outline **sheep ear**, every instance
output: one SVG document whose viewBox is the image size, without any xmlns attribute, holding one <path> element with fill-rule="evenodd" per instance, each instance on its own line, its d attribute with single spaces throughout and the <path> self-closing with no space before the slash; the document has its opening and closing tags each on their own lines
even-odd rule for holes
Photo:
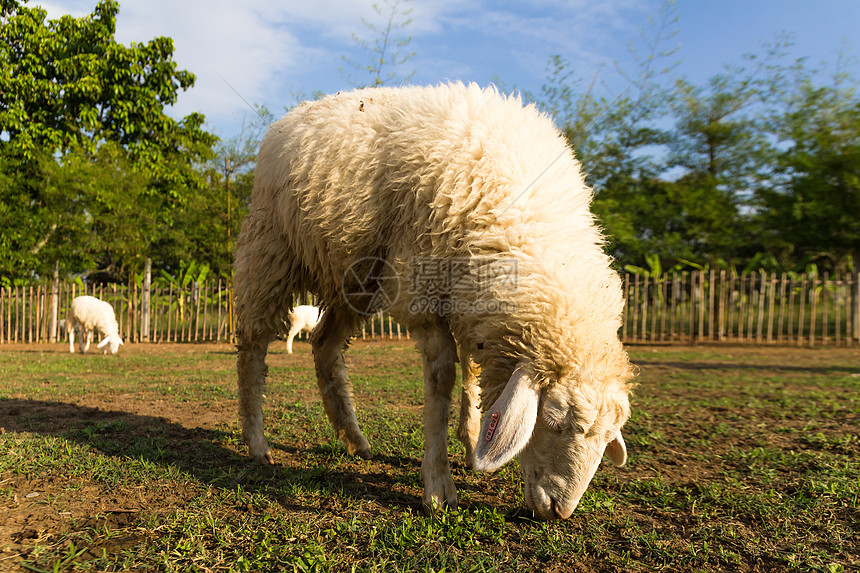
<svg viewBox="0 0 860 573">
<path fill-rule="evenodd" d="M 482 424 L 475 456 L 474 468 L 479 471 L 494 471 L 509 461 L 520 452 L 530 439 L 536 422 L 540 392 L 532 377 L 523 366 L 515 370 L 502 393 L 487 412 Z"/>
<path fill-rule="evenodd" d="M 619 430 L 615 438 L 606 445 L 605 454 L 615 466 L 620 467 L 625 465 L 627 456 L 626 446 L 620 430 Z"/>
<path fill-rule="evenodd" d="M 109 337 L 105 337 L 105 338 L 101 340 L 97 346 L 98 350 L 102 348 L 109 343 L 110 339 Z"/>
</svg>

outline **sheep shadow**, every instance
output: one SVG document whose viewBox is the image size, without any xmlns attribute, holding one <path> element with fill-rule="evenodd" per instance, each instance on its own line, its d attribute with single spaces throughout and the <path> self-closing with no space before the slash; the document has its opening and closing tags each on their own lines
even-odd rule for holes
<svg viewBox="0 0 860 573">
<path fill-rule="evenodd" d="M 6 433 L 31 433 L 59 438 L 88 447 L 104 455 L 127 459 L 143 459 L 165 468 L 171 466 L 212 487 L 224 490 L 236 490 L 240 485 L 244 492 L 262 494 L 271 498 L 287 510 L 321 512 L 326 509 L 303 506 L 290 492 L 293 485 L 329 496 L 372 499 L 387 508 L 400 510 L 421 508 L 421 498 L 392 490 L 392 481 L 406 479 L 405 474 L 415 472 L 416 460 L 394 456 L 381 456 L 373 459 L 373 469 L 369 470 L 358 462 L 346 464 L 350 469 L 342 470 L 333 468 L 337 455 L 321 456 L 312 448 L 308 450 L 272 442 L 272 447 L 287 453 L 296 463 L 265 465 L 255 462 L 224 444 L 237 441 L 235 432 L 200 427 L 189 428 L 160 417 L 62 402 L 12 398 L 0 398 L 0 427 Z"/>
<path fill-rule="evenodd" d="M 643 359 L 634 361 L 639 366 L 646 366 L 661 367 L 673 369 L 701 371 L 699 370 L 721 370 L 778 372 L 776 371 L 816 374 L 853 374 L 860 373 L 860 368 L 830 365 L 826 366 L 801 366 L 782 364 L 740 364 L 736 363 L 704 362 L 664 361 Z"/>
</svg>

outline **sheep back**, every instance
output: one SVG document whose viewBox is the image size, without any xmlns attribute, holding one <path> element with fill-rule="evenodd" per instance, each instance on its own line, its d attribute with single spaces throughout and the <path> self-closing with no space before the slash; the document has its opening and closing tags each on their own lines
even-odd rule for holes
<svg viewBox="0 0 860 573">
<path fill-rule="evenodd" d="M 76 327 L 84 329 L 84 330 L 97 332 L 105 337 L 111 334 L 118 334 L 118 325 L 113 307 L 110 304 L 95 297 L 85 295 L 77 297 L 72 301 L 70 313 Z"/>
<path fill-rule="evenodd" d="M 591 381 L 629 379 L 631 370 L 617 336 L 623 302 L 620 279 L 602 250 L 603 239 L 589 209 L 592 194 L 565 139 L 545 114 L 515 98 L 473 85 L 449 84 L 430 87 L 372 88 L 338 94 L 300 105 L 270 127 L 259 152 L 251 209 L 237 243 L 236 270 L 237 311 L 248 329 L 285 320 L 288 307 L 282 302 L 308 290 L 317 294 L 326 305 L 341 300 L 350 268 L 368 257 L 388 262 L 404 295 L 416 256 L 445 260 L 509 257 L 517 262 L 515 289 L 486 284 L 459 294 L 474 310 L 446 317 L 454 334 L 480 364 L 486 401 L 502 390 L 486 380 L 506 381 L 517 359 L 534 363 L 540 382 L 567 377 Z M 397 320 L 411 327 L 429 319 L 411 309 L 409 296 L 399 296 L 388 309 Z M 503 312 L 475 312 L 480 297 L 511 302 Z"/>
</svg>

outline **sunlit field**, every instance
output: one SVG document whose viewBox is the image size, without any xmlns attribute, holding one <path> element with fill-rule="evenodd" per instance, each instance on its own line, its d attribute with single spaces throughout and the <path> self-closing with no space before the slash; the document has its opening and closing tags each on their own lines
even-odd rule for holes
<svg viewBox="0 0 860 573">
<path fill-rule="evenodd" d="M 602 466 L 571 519 L 559 522 L 538 522 L 525 507 L 518 465 L 514 462 L 495 474 L 478 474 L 464 468 L 464 451 L 450 431 L 453 472 L 461 507 L 426 517 L 421 508 L 422 382 L 419 357 L 410 342 L 357 342 L 348 352 L 360 422 L 372 445 L 373 460 L 351 458 L 335 438 L 318 399 L 308 343 L 297 341 L 290 356 L 281 341 L 272 346 L 265 416 L 276 465 L 265 467 L 247 460 L 236 413 L 235 349 L 228 345 L 126 345 L 117 356 L 69 354 L 65 345 L 4 345 L 0 355 L 0 570 L 21 571 L 732 571 L 848 571 L 860 569 L 858 494 L 860 490 L 860 354 L 856 349 L 713 346 L 633 346 L 630 353 L 640 369 L 631 418 L 625 429 L 629 458 L 627 467 Z"/>
</svg>

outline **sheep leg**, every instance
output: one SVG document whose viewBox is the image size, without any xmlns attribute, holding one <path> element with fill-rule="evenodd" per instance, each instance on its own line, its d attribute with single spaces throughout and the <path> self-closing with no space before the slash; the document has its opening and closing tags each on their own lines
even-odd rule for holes
<svg viewBox="0 0 860 573">
<path fill-rule="evenodd" d="M 418 332 L 419 346 L 423 357 L 425 386 L 424 423 L 425 450 L 421 470 L 425 490 L 423 498 L 424 505 L 431 511 L 440 506 L 456 507 L 458 502 L 456 490 L 451 473 L 448 456 L 447 437 L 451 395 L 456 376 L 456 344 L 449 330 L 442 324 L 436 324 L 425 328 Z"/>
<path fill-rule="evenodd" d="M 331 309 L 325 313 L 321 322 L 313 331 L 311 338 L 318 386 L 325 410 L 338 438 L 343 441 L 349 454 L 367 459 L 371 458 L 369 442 L 359 428 L 353 401 L 353 389 L 346 372 L 343 351 L 346 341 L 354 329 L 354 323 L 350 322 L 351 313 L 344 309 Z"/>
<path fill-rule="evenodd" d="M 292 324 L 287 337 L 287 352 L 292 355 L 293 351 L 292 346 L 293 340 L 300 331 L 302 329 L 295 324 Z"/>
<path fill-rule="evenodd" d="M 93 339 L 94 334 L 92 330 L 87 330 L 82 337 L 80 344 L 82 353 L 87 353 Z"/>
<path fill-rule="evenodd" d="M 263 462 L 274 463 L 268 443 L 263 433 L 262 396 L 268 368 L 265 362 L 268 346 L 274 336 L 272 332 L 260 333 L 255 336 L 246 336 L 241 330 L 239 334 L 237 368 L 238 372 L 239 412 L 242 423 L 242 431 L 243 437 L 248 445 L 250 457 Z"/>
<path fill-rule="evenodd" d="M 74 353 L 74 345 L 75 335 L 76 329 L 67 327 L 67 333 L 69 337 L 70 353 Z"/>
<path fill-rule="evenodd" d="M 479 372 L 479 368 L 472 360 L 470 355 L 461 351 L 462 389 L 462 395 L 458 433 L 458 437 L 466 449 L 466 465 L 471 468 L 474 463 L 474 453 L 477 446 L 478 435 L 480 431 L 481 419 L 479 388 L 477 381 L 477 376 Z"/>
</svg>

